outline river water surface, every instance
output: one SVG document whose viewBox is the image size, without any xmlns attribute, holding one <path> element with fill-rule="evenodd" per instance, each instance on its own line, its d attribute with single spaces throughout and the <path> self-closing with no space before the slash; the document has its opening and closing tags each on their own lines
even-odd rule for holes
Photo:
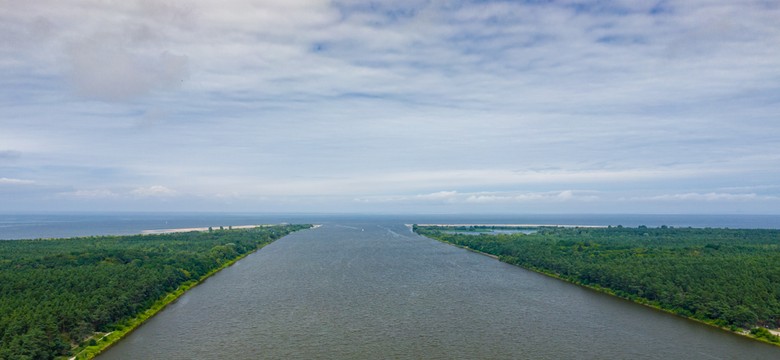
<svg viewBox="0 0 780 360">
<path fill-rule="evenodd" d="M 319 228 L 298 232 L 277 241 L 206 280 L 98 358 L 102 359 L 357 359 L 390 358 L 399 359 L 780 359 L 780 349 L 518 268 L 484 256 L 415 235 L 404 224 L 373 222 L 344 224 L 329 223 Z"/>
</svg>

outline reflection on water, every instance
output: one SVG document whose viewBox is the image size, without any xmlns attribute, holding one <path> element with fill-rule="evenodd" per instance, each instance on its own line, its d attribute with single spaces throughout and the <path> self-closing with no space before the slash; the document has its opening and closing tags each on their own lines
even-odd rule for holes
<svg viewBox="0 0 780 360">
<path fill-rule="evenodd" d="M 761 359 L 780 358 L 779 349 L 511 266 L 484 256 L 414 235 L 401 223 L 347 223 L 299 232 L 275 242 L 207 280 L 100 357 L 100 359 L 255 359 L 259 358 L 294 359 L 328 358 L 339 359 L 391 358 L 410 359 L 708 359 Z"/>
</svg>

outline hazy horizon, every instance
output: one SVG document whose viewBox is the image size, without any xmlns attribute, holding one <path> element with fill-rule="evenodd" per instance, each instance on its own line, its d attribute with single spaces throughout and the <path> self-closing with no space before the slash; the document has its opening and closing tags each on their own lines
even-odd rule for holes
<svg viewBox="0 0 780 360">
<path fill-rule="evenodd" d="M 597 1 L 445 1 L 415 0 L 362 2 L 349 0 L 247 1 L 117 1 L 41 1 L 0 3 L 0 139 L 0 213 L 61 212 L 196 212 L 459 214 L 780 214 L 780 21 L 780 4 L 763 1 Z"/>
</svg>

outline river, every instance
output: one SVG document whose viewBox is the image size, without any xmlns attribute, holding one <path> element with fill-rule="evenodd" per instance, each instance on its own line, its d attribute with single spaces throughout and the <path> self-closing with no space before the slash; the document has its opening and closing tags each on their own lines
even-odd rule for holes
<svg viewBox="0 0 780 360">
<path fill-rule="evenodd" d="M 512 266 L 484 256 L 415 235 L 404 224 L 375 222 L 343 224 L 329 223 L 319 228 L 297 232 L 273 243 L 206 280 L 98 358 L 102 360 L 121 359 L 365 359 L 370 358 L 425 359 L 763 359 L 780 358 L 780 349 Z"/>
</svg>

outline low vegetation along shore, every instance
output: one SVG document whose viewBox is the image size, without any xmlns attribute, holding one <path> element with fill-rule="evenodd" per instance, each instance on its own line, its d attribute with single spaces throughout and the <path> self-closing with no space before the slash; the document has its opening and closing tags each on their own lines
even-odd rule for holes
<svg viewBox="0 0 780 360">
<path fill-rule="evenodd" d="M 210 276 L 256 250 L 294 231 L 310 228 L 312 225 L 280 225 L 235 229 L 206 229 L 202 231 L 177 232 L 173 231 L 155 235 L 109 236 L 55 239 L 0 241 L 0 359 L 90 359 L 126 335 L 184 293 Z"/>
<path fill-rule="evenodd" d="M 499 260 L 698 321 L 775 345 L 780 345 L 780 338 L 774 330 L 780 326 L 780 230 L 712 229 L 672 228 L 664 226 L 659 228 L 587 227 L 536 227 L 533 234 L 516 233 L 490 234 L 485 230 L 518 229 L 517 226 L 459 224 L 455 226 L 414 225 L 413 229 L 416 233 L 441 241 L 494 256 Z"/>
</svg>

